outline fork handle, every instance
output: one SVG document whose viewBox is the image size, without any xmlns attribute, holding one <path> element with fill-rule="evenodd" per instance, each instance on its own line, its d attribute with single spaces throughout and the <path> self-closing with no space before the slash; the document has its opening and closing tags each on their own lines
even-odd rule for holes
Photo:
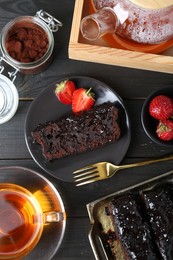
<svg viewBox="0 0 173 260">
<path fill-rule="evenodd" d="M 159 162 L 161 162 L 171 160 L 173 159 L 173 155 L 170 156 L 161 158 L 152 160 L 145 161 L 136 163 L 123 165 L 119 165 L 119 169 L 123 169 L 135 167 L 143 166 L 156 163 Z"/>
</svg>

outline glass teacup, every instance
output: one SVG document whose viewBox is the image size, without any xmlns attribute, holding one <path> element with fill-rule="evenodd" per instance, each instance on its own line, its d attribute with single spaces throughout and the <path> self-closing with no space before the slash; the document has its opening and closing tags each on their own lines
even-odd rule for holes
<svg viewBox="0 0 173 260">
<path fill-rule="evenodd" d="M 20 259 L 24 256 L 31 252 L 38 242 L 42 234 L 45 223 L 52 222 L 58 222 L 64 220 L 64 213 L 56 211 L 43 212 L 43 211 L 39 203 L 32 193 L 25 188 L 21 186 L 15 184 L 7 183 L 1 183 L 0 186 L 0 259 Z"/>
</svg>

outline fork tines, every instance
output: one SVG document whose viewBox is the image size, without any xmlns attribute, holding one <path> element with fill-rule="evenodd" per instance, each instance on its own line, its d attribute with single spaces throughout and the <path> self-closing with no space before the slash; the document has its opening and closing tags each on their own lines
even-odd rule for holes
<svg viewBox="0 0 173 260">
<path fill-rule="evenodd" d="M 79 186 L 93 182 L 98 180 L 99 176 L 98 170 L 96 166 L 92 165 L 85 167 L 74 172 L 73 173 L 74 181 L 77 183 L 76 186 Z"/>
</svg>

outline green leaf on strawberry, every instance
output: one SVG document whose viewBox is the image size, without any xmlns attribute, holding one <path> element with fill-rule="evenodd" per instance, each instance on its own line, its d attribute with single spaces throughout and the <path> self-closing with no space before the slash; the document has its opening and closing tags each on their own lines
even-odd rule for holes
<svg viewBox="0 0 173 260">
<path fill-rule="evenodd" d="M 173 140 L 173 120 L 169 119 L 161 121 L 160 121 L 157 127 L 156 132 L 157 136 L 162 140 L 164 141 L 168 141 Z"/>
</svg>

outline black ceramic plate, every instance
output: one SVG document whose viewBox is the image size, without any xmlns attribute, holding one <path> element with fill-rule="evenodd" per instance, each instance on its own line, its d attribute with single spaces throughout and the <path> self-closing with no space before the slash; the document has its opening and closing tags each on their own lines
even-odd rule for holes
<svg viewBox="0 0 173 260">
<path fill-rule="evenodd" d="M 52 161 L 48 161 L 43 157 L 40 145 L 34 143 L 31 133 L 36 127 L 39 123 L 44 123 L 51 120 L 56 120 L 64 114 L 71 112 L 71 106 L 60 103 L 54 93 L 55 87 L 55 83 L 51 85 L 42 91 L 38 97 L 34 100 L 30 107 L 26 118 L 25 127 L 25 138 L 27 146 L 33 158 L 40 167 L 53 176 L 64 181 L 72 182 L 73 180 L 72 172 L 86 165 L 97 162 L 102 161 L 108 161 L 114 163 L 119 164 L 125 155 L 130 144 L 131 134 L 129 118 L 127 111 L 121 98 L 117 95 L 118 94 L 102 82 L 95 79 L 86 77 L 75 76 L 68 78 L 75 82 L 76 87 L 92 88 L 92 91 L 95 93 L 96 101 L 95 105 L 97 105 L 108 101 L 113 103 L 119 108 L 119 112 L 120 126 L 122 131 L 121 138 L 114 143 L 108 144 L 98 149 L 77 155 L 73 156 L 69 156 L 64 158 Z M 57 83 L 64 79 L 62 79 L 55 82 Z"/>
</svg>

